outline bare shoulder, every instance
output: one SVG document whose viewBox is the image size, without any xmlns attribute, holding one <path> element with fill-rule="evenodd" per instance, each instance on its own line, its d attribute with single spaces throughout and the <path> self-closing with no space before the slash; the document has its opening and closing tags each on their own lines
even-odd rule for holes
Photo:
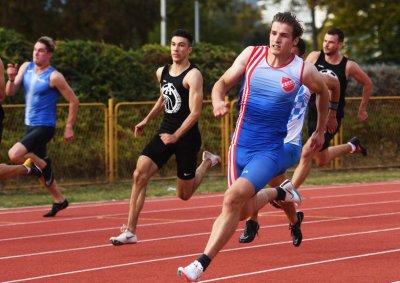
<svg viewBox="0 0 400 283">
<path fill-rule="evenodd" d="M 315 64 L 317 60 L 321 53 L 321 51 L 313 51 L 309 53 L 305 61 L 310 63 Z"/>
<path fill-rule="evenodd" d="M 161 75 L 163 70 L 165 66 L 161 66 L 163 67 L 159 67 L 156 71 L 156 75 L 158 80 L 160 81 Z"/>
</svg>

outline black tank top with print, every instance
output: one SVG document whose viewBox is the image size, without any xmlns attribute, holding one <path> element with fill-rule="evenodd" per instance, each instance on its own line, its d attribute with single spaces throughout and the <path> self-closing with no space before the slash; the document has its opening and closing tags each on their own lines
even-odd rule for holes
<svg viewBox="0 0 400 283">
<path fill-rule="evenodd" d="M 339 64 L 335 65 L 329 64 L 331 63 L 326 62 L 325 58 L 325 54 L 321 51 L 319 56 L 315 64 L 315 65 L 319 72 L 324 74 L 328 74 L 338 79 L 340 84 L 340 92 L 339 105 L 337 111 L 337 115 L 336 113 L 337 118 L 343 118 L 344 116 L 345 98 L 348 81 L 346 77 L 346 66 L 348 59 L 344 55 Z M 311 95 L 310 102 L 313 100 L 313 104 L 315 104 L 315 95 Z"/>
<path fill-rule="evenodd" d="M 161 76 L 160 83 L 161 92 L 163 96 L 164 100 L 164 116 L 159 132 L 172 134 L 182 125 L 183 121 L 187 118 L 190 113 L 189 102 L 189 90 L 183 86 L 183 80 L 187 73 L 194 68 L 198 68 L 192 64 L 184 71 L 179 75 L 175 77 L 169 74 L 169 69 L 170 65 L 166 65 L 163 69 Z M 198 130 L 198 122 L 187 132 L 189 133 L 194 130 Z"/>
</svg>

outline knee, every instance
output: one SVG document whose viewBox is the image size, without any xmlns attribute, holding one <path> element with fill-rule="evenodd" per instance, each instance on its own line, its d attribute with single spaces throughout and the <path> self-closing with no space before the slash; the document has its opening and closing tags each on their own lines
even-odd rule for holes
<svg viewBox="0 0 400 283">
<path fill-rule="evenodd" d="M 191 194 L 184 193 L 186 192 L 184 191 L 177 191 L 177 197 L 184 201 L 188 201 L 191 197 Z"/>
<path fill-rule="evenodd" d="M 224 196 L 223 207 L 229 211 L 242 209 L 241 208 L 242 204 L 241 198 L 240 197 L 235 195 L 236 194 L 228 194 Z"/>
<path fill-rule="evenodd" d="M 11 148 L 8 152 L 9 159 L 13 162 L 15 163 L 18 162 L 19 158 L 19 155 L 18 157 L 17 152 L 12 149 Z"/>
<path fill-rule="evenodd" d="M 139 168 L 137 168 L 134 170 L 133 177 L 133 181 L 135 184 L 142 185 L 147 183 L 148 179 L 148 174 Z"/>
</svg>

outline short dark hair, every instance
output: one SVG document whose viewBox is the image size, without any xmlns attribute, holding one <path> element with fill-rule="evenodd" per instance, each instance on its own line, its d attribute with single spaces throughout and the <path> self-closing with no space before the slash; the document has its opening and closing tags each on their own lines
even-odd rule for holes
<svg viewBox="0 0 400 283">
<path fill-rule="evenodd" d="M 284 23 L 289 25 L 292 26 L 293 30 L 292 34 L 293 38 L 301 37 L 303 33 L 304 30 L 300 23 L 295 14 L 293 14 L 290 12 L 278 12 L 273 18 L 272 23 L 277 22 Z"/>
<path fill-rule="evenodd" d="M 299 51 L 299 55 L 297 56 L 301 56 L 300 57 L 304 55 L 306 49 L 306 45 L 304 40 L 301 38 L 299 38 L 299 42 L 298 43 L 295 47 L 297 47 Z"/>
<path fill-rule="evenodd" d="M 332 28 L 327 31 L 327 34 L 332 35 L 337 35 L 339 40 L 339 42 L 343 42 L 344 40 L 344 36 L 345 38 L 343 31 L 337 28 Z"/>
<path fill-rule="evenodd" d="M 55 43 L 53 39 L 47 36 L 42 36 L 36 41 L 43 44 L 46 46 L 46 50 L 49 52 L 54 53 L 55 49 Z"/>
<path fill-rule="evenodd" d="M 183 37 L 187 39 L 190 45 L 192 45 L 193 41 L 193 37 L 191 33 L 186 30 L 182 29 L 176 29 L 178 30 L 174 30 L 171 35 L 171 38 L 175 36 Z"/>
</svg>

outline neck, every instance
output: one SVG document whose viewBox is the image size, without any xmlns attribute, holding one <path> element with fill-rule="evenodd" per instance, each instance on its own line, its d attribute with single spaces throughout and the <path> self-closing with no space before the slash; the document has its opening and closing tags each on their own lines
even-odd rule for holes
<svg viewBox="0 0 400 283">
<path fill-rule="evenodd" d="M 294 55 L 290 53 L 290 54 L 283 56 L 277 56 L 269 52 L 268 51 L 267 61 L 270 66 L 276 68 L 281 67 L 286 65 L 292 60 Z"/>
<path fill-rule="evenodd" d="M 48 64 L 44 65 L 35 65 L 35 71 L 39 73 L 40 73 L 48 69 L 50 65 L 51 64 Z"/>
<path fill-rule="evenodd" d="M 339 64 L 342 59 L 343 56 L 338 52 L 337 53 L 330 55 L 325 55 L 325 61 L 333 65 L 338 64 Z"/>
<path fill-rule="evenodd" d="M 178 75 L 188 68 L 190 66 L 190 62 L 187 60 L 186 60 L 182 62 L 173 62 L 172 66 L 171 64 L 170 73 L 173 75 Z"/>
</svg>

